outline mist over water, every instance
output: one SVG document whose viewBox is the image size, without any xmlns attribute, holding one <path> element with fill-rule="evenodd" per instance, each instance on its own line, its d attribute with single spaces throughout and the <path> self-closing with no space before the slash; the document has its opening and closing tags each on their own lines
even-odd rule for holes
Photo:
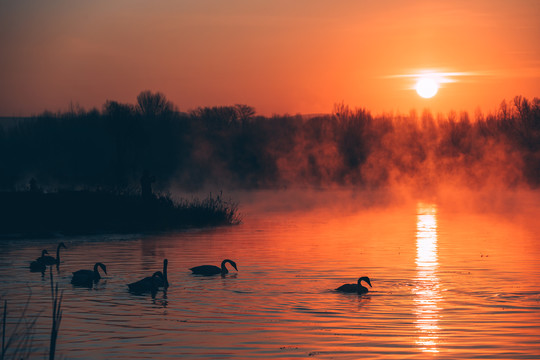
<svg viewBox="0 0 540 360">
<path fill-rule="evenodd" d="M 503 102 L 496 114 L 476 114 L 474 120 L 468 113 L 435 115 L 426 110 L 422 113 L 373 115 L 366 109 L 352 109 L 343 104 L 336 105 L 331 114 L 310 117 L 283 115 L 268 117 L 258 116 L 253 108 L 243 105 L 199 108 L 182 113 L 160 93 L 146 91 L 139 94 L 136 105 L 107 101 L 101 111 L 72 108 L 69 112 L 55 114 L 48 112 L 0 129 L 0 190 L 25 189 L 32 178 L 46 191 L 62 188 L 137 188 L 142 173 L 146 170 L 156 177 L 155 189 L 163 191 L 203 191 L 300 188 L 322 189 L 344 187 L 364 190 L 403 187 L 420 196 L 436 194 L 441 186 L 462 187 L 473 190 L 496 189 L 537 188 L 540 182 L 540 101 L 536 98 L 529 100 L 518 96 L 510 102 Z"/>
</svg>

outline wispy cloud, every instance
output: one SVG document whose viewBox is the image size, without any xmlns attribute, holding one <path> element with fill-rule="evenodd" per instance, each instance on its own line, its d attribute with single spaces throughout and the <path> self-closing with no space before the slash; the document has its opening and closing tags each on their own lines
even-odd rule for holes
<svg viewBox="0 0 540 360">
<path fill-rule="evenodd" d="M 427 69 L 425 70 L 418 70 L 403 74 L 398 74 L 385 76 L 384 78 L 407 78 L 418 79 L 426 77 L 431 77 L 436 79 L 440 83 L 448 83 L 457 82 L 457 78 L 464 77 L 475 77 L 490 76 L 485 72 L 475 72 L 467 71 L 469 72 L 449 71 L 442 71 L 431 69 Z"/>
<path fill-rule="evenodd" d="M 417 81 L 423 78 L 429 78 L 435 81 L 439 86 L 443 86 L 445 84 L 461 82 L 467 77 L 467 81 L 476 81 L 481 77 L 486 77 L 490 75 L 485 72 L 471 71 L 449 71 L 434 69 L 423 69 L 421 70 L 415 69 L 402 74 L 397 74 L 385 76 L 382 78 L 391 79 L 405 79 L 409 84 L 405 89 L 415 89 L 415 85 Z"/>
<path fill-rule="evenodd" d="M 451 83 L 458 82 L 460 78 L 468 78 L 469 80 L 484 78 L 540 78 L 540 65 L 538 66 L 533 66 L 516 69 L 498 69 L 478 71 L 443 71 L 435 69 L 412 70 L 406 73 L 383 76 L 383 78 L 391 79 L 394 78 L 407 78 L 416 80 L 425 77 L 431 77 L 436 79 L 440 83 Z"/>
</svg>

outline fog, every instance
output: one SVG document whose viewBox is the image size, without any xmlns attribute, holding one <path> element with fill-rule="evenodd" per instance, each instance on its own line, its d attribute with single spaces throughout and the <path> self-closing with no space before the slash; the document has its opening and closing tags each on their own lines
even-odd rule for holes
<svg viewBox="0 0 540 360">
<path fill-rule="evenodd" d="M 179 110 L 163 94 L 143 91 L 132 105 L 108 100 L 101 109 L 85 110 L 72 105 L 69 110 L 55 113 L 47 112 L 0 128 L 0 189 L 4 191 L 25 190 L 33 178 L 43 192 L 64 189 L 138 189 L 140 176 L 146 170 L 156 178 L 154 190 L 176 194 L 197 194 L 221 191 L 246 203 L 252 202 L 239 194 L 247 190 L 273 194 L 270 208 L 280 209 L 279 193 L 290 200 L 292 194 L 305 193 L 289 207 L 315 206 L 329 197 L 338 202 L 343 195 L 362 206 L 376 206 L 414 199 L 446 198 L 450 203 L 457 192 L 471 192 L 485 204 L 495 201 L 492 195 L 505 191 L 511 193 L 537 189 L 540 184 L 540 99 L 531 100 L 518 96 L 511 101 L 503 101 L 496 113 L 471 116 L 467 113 L 435 115 L 426 110 L 422 113 L 372 115 L 368 109 L 352 109 L 344 104 L 336 104 L 331 114 L 307 117 L 290 115 L 258 116 L 252 106 L 240 105 L 199 108 L 185 112 Z M 326 197 L 323 192 L 335 194 Z"/>
</svg>

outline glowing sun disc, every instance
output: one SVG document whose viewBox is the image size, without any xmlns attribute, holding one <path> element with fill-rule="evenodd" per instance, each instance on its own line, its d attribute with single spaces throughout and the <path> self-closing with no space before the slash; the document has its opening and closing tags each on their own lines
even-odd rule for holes
<svg viewBox="0 0 540 360">
<path fill-rule="evenodd" d="M 430 98 L 434 96 L 437 92 L 439 88 L 439 86 L 438 82 L 434 79 L 430 77 L 421 77 L 417 82 L 415 86 L 416 91 L 418 95 L 424 98 Z"/>
</svg>

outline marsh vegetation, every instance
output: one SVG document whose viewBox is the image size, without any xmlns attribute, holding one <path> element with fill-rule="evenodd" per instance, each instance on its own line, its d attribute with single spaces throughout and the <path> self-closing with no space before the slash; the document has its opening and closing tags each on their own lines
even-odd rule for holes
<svg viewBox="0 0 540 360">
<path fill-rule="evenodd" d="M 238 224 L 241 220 L 236 203 L 223 199 L 221 195 L 214 196 L 210 195 L 203 199 L 194 198 L 190 200 L 182 199 L 175 201 L 168 195 L 159 195 L 143 198 L 138 192 L 80 191 L 59 191 L 47 193 L 27 191 L 11 192 L 0 192 L 0 209 L 3 214 L 0 234 L 51 235 L 57 233 L 68 234 L 115 233 L 159 231 L 200 227 Z"/>
</svg>

